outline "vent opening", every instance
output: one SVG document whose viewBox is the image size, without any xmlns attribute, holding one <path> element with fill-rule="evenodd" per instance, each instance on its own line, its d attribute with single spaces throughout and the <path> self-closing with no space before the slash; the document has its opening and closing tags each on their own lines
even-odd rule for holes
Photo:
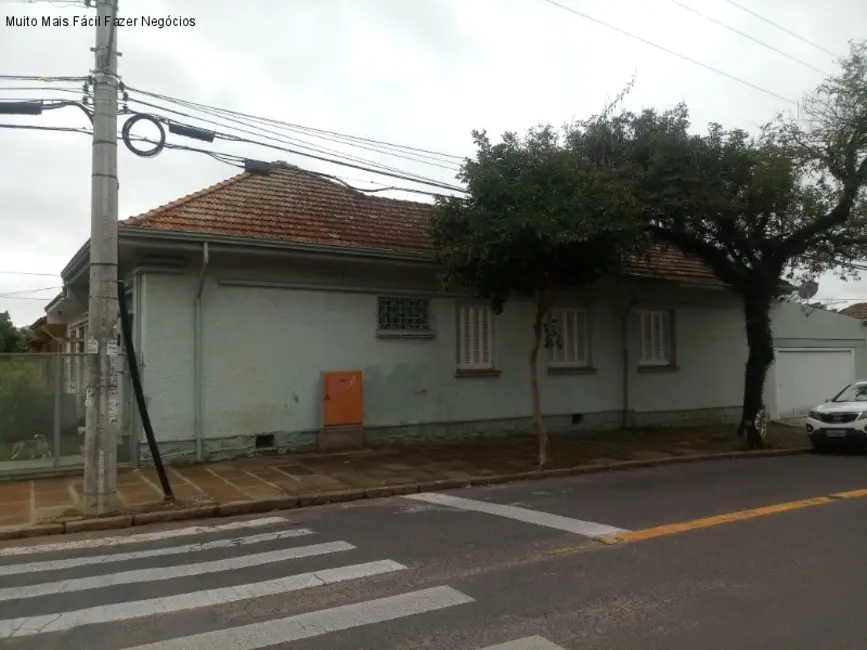
<svg viewBox="0 0 867 650">
<path fill-rule="evenodd" d="M 255 436 L 255 449 L 268 449 L 273 448 L 276 446 L 274 434 L 260 434 Z"/>
</svg>

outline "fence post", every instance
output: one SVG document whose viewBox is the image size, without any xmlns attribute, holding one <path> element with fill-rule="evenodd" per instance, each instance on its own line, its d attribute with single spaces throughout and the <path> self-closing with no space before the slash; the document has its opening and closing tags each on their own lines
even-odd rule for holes
<svg viewBox="0 0 867 650">
<path fill-rule="evenodd" d="M 61 452 L 61 431 L 63 402 L 62 398 L 63 392 L 63 356 L 59 353 L 55 354 L 54 371 L 54 397 L 53 432 L 53 452 L 52 456 L 54 472 L 58 471 Z"/>
</svg>

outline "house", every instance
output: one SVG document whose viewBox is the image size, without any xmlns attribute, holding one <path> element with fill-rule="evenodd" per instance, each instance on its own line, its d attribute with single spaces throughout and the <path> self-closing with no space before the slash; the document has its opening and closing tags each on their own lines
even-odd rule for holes
<svg viewBox="0 0 867 650">
<path fill-rule="evenodd" d="M 861 303 L 856 303 L 840 310 L 839 313 L 858 319 L 862 321 L 867 321 L 867 302 L 859 302 Z"/>
<path fill-rule="evenodd" d="M 374 444 L 494 434 L 528 428 L 531 413 L 528 366 L 533 308 L 527 301 L 511 300 L 499 316 L 467 296 L 441 294 L 425 225 L 431 205 L 370 196 L 282 162 L 267 176 L 244 173 L 119 224 L 119 274 L 126 279 L 144 390 L 157 438 L 165 458 L 203 459 L 245 454 L 259 449 L 302 450 L 360 442 Z M 701 262 L 659 244 L 631 262 L 625 276 L 607 278 L 565 300 L 557 310 L 565 343 L 539 362 L 543 410 L 553 430 L 738 421 L 747 351 L 740 302 Z M 796 415 L 855 376 L 867 375 L 864 331 L 857 320 L 781 303 L 773 312 L 779 359 L 769 378 L 767 400 L 773 417 Z M 47 308 L 48 321 L 63 321 L 85 340 L 88 252 L 86 243 L 63 270 L 66 291 Z M 133 462 L 147 451 L 136 418 L 132 419 Z"/>
<path fill-rule="evenodd" d="M 67 326 L 63 323 L 48 323 L 48 316 L 43 316 L 28 327 L 29 333 L 26 342 L 28 351 L 39 353 L 61 352 L 66 349 L 67 335 Z"/>
</svg>

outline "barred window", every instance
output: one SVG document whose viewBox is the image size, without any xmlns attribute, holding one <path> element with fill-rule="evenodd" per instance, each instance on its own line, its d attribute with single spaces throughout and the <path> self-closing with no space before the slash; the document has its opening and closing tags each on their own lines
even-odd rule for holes
<svg viewBox="0 0 867 650">
<path fill-rule="evenodd" d="M 431 330 L 430 316 L 430 300 L 425 298 L 413 298 L 381 296 L 378 300 L 378 329 L 382 331 L 393 332 L 407 331 L 412 332 L 421 332 Z"/>
</svg>

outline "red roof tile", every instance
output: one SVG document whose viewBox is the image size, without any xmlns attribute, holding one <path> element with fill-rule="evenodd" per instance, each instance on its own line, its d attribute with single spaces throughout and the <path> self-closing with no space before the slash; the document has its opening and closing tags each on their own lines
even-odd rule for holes
<svg viewBox="0 0 867 650">
<path fill-rule="evenodd" d="M 270 176 L 242 174 L 133 218 L 121 222 L 122 227 L 129 227 L 241 237 L 283 242 L 372 248 L 407 252 L 426 251 L 430 246 L 424 226 L 432 205 L 365 195 L 338 183 L 311 173 L 283 164 L 271 171 Z"/>
<path fill-rule="evenodd" d="M 851 305 L 839 311 L 839 313 L 863 320 L 867 320 L 867 302 L 862 302 Z"/>
<path fill-rule="evenodd" d="M 434 252 L 425 227 L 432 209 L 431 204 L 369 196 L 336 182 L 281 162 L 268 176 L 242 174 L 120 223 L 121 227 L 250 238 L 278 242 L 355 247 L 424 254 Z M 685 281 L 717 283 L 711 271 L 699 258 L 687 256 L 671 246 L 657 242 L 644 254 L 631 258 L 628 272 L 635 276 Z"/>
</svg>

